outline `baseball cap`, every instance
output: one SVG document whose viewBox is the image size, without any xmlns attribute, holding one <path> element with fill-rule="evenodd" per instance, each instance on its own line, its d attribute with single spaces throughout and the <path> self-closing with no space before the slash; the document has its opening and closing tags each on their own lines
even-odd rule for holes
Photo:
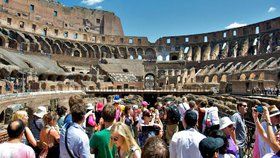
<svg viewBox="0 0 280 158">
<path fill-rule="evenodd" d="M 213 157 L 213 156 L 215 152 L 216 151 L 224 145 L 224 143 L 223 139 L 219 138 L 207 137 L 209 138 L 204 138 L 199 144 L 199 149 L 201 154 L 203 158 L 206 158 Z"/>
</svg>

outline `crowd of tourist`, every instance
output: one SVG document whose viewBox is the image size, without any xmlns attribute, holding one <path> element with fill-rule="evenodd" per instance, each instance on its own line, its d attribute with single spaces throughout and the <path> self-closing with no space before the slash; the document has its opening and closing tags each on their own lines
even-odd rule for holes
<svg viewBox="0 0 280 158">
<path fill-rule="evenodd" d="M 54 158 L 58 157 L 63 158 L 87 158 L 91 157 L 102 158 L 202 158 L 242 158 L 250 155 L 255 158 L 280 157 L 280 134 L 278 126 L 280 122 L 280 112 L 276 105 L 261 104 L 257 99 L 252 107 L 252 117 L 256 125 L 254 149 L 252 153 L 245 153 L 247 137 L 247 130 L 244 117 L 248 114 L 248 106 L 246 102 L 238 102 L 236 107 L 237 111 L 230 117 L 225 116 L 223 117 L 219 116 L 218 109 L 213 101 L 203 99 L 189 100 L 185 97 L 175 100 L 170 99 L 163 102 L 157 102 L 154 106 L 145 101 L 140 101 L 139 104 L 124 103 L 121 98 L 117 95 L 105 105 L 103 102 L 91 103 L 85 103 L 84 99 L 78 94 L 69 98 L 69 108 L 62 106 L 58 106 L 56 111 L 48 111 L 47 107 L 39 106 L 30 119 L 27 112 L 23 110 L 17 111 L 13 115 L 12 120 L 7 129 L 9 140 L 0 145 L 0 158 L 32 158 L 36 157 L 45 158 L 45 157 Z"/>
</svg>

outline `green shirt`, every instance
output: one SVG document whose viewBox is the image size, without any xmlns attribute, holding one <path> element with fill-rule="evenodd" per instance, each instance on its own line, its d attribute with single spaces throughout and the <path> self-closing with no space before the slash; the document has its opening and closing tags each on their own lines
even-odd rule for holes
<svg viewBox="0 0 280 158">
<path fill-rule="evenodd" d="M 110 146 L 110 137 L 111 135 L 110 130 L 106 129 L 103 130 L 98 132 L 97 132 L 93 135 L 92 136 L 90 140 L 90 147 L 96 150 L 98 152 L 96 153 L 95 154 L 96 158 L 114 158 L 114 157 L 116 150 L 115 145 L 112 149 Z"/>
</svg>

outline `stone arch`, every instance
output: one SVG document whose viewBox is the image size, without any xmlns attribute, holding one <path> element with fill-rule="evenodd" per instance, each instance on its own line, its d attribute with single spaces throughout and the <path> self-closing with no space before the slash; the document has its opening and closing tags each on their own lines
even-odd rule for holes
<svg viewBox="0 0 280 158">
<path fill-rule="evenodd" d="M 111 48 L 113 57 L 116 59 L 122 58 L 121 57 L 121 56 L 119 52 L 119 49 L 116 47 L 112 46 Z"/>
<path fill-rule="evenodd" d="M 223 43 L 222 44 L 221 50 L 218 56 L 218 59 L 224 59 L 228 57 L 229 48 L 229 44 L 225 42 Z"/>
<path fill-rule="evenodd" d="M 76 43 L 74 44 L 76 48 L 80 49 L 81 54 L 82 52 L 82 57 L 87 58 L 88 56 L 88 52 L 86 48 L 82 45 L 80 43 Z"/>
<path fill-rule="evenodd" d="M 223 74 L 220 80 L 222 82 L 227 82 L 227 75 L 224 74 L 224 76 Z"/>
<path fill-rule="evenodd" d="M 210 59 L 211 48 L 210 44 L 208 45 L 206 47 L 206 45 L 202 47 L 202 53 L 203 51 L 202 56 L 202 61 L 206 61 Z"/>
<path fill-rule="evenodd" d="M 262 35 L 260 39 L 260 52 L 261 54 L 266 53 L 268 53 L 270 48 L 270 37 L 268 33 L 263 35 Z"/>
<path fill-rule="evenodd" d="M 143 51 L 144 52 L 142 48 L 138 48 L 137 50 L 138 58 L 137 56 L 138 60 L 142 60 L 143 58 L 143 53 L 144 55 Z"/>
<path fill-rule="evenodd" d="M 6 79 L 6 77 L 10 76 L 10 75 L 9 71 L 5 68 L 1 68 L 0 71 L 0 79 Z"/>
<path fill-rule="evenodd" d="M 3 37 L 0 33 L 0 47 L 5 47 L 6 41 L 4 37 L 4 35 Z"/>
<path fill-rule="evenodd" d="M 53 46 L 53 53 L 56 54 L 63 54 L 62 50 L 59 44 L 57 43 L 56 42 Z"/>
<path fill-rule="evenodd" d="M 130 55 L 130 59 L 137 59 L 138 57 L 136 49 L 132 48 L 128 48 L 129 54 Z"/>
<path fill-rule="evenodd" d="M 249 77 L 249 80 L 255 80 L 256 76 L 256 74 L 255 73 L 251 73 Z"/>
<path fill-rule="evenodd" d="M 74 49 L 72 53 L 72 56 L 75 57 L 82 57 L 82 54 L 79 49 Z"/>
<path fill-rule="evenodd" d="M 156 60 L 156 51 L 152 48 L 147 48 L 145 51 L 145 59 L 150 60 Z"/>
<path fill-rule="evenodd" d="M 265 76 L 264 72 L 261 72 L 259 75 L 258 81 L 259 80 L 265 80 Z"/>
<path fill-rule="evenodd" d="M 128 59 L 129 56 L 127 51 L 126 47 L 119 47 L 120 53 L 122 57 L 122 58 L 127 59 Z"/>
<path fill-rule="evenodd" d="M 246 74 L 241 74 L 239 78 L 240 81 L 245 81 L 247 77 L 246 78 Z"/>
<path fill-rule="evenodd" d="M 218 83 L 218 76 L 216 75 L 215 74 L 212 78 L 211 82 L 214 83 Z"/>
<path fill-rule="evenodd" d="M 218 44 L 217 43 L 214 47 L 212 53 L 211 51 L 210 59 L 212 60 L 216 60 L 218 58 L 220 50 L 220 45 Z"/>
<path fill-rule="evenodd" d="M 201 59 L 201 48 L 199 46 L 195 46 L 194 48 L 193 61 L 200 61 Z"/>
<path fill-rule="evenodd" d="M 145 89 L 154 89 L 155 88 L 155 84 L 156 78 L 155 80 L 155 75 L 151 73 L 149 73 L 145 75 L 144 81 Z"/>
<path fill-rule="evenodd" d="M 92 46 L 96 52 L 96 58 L 99 59 L 101 58 L 101 54 L 100 49 L 98 45 L 94 45 Z"/>
<path fill-rule="evenodd" d="M 91 58 L 96 58 L 96 54 L 94 48 L 91 46 L 87 44 L 82 45 L 87 49 L 88 53 L 88 57 Z"/>
<path fill-rule="evenodd" d="M 16 40 L 14 39 L 9 39 L 8 47 L 12 49 L 17 49 L 18 48 L 18 44 Z"/>
<path fill-rule="evenodd" d="M 50 54 L 52 54 L 52 48 L 50 44 L 49 45 L 48 40 L 47 42 L 44 38 L 36 36 L 37 39 L 41 46 L 41 50 L 45 53 Z"/>
<path fill-rule="evenodd" d="M 101 51 L 101 57 L 104 58 L 111 58 L 112 57 L 110 48 L 107 46 L 103 45 L 103 47 L 102 45 L 100 49 Z"/>
<path fill-rule="evenodd" d="M 204 83 L 209 83 L 209 76 L 206 76 L 204 79 Z"/>
<path fill-rule="evenodd" d="M 162 55 L 158 55 L 157 57 L 157 61 L 163 61 L 163 59 Z"/>
</svg>

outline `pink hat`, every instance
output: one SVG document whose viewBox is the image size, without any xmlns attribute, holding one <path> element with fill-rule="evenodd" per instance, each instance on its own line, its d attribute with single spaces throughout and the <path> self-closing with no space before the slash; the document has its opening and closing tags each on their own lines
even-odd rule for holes
<svg viewBox="0 0 280 158">
<path fill-rule="evenodd" d="M 145 101 L 143 101 L 142 100 L 141 105 L 145 107 L 149 105 L 150 104 Z"/>
<path fill-rule="evenodd" d="M 102 111 L 104 107 L 103 103 L 99 102 L 98 101 L 96 108 L 97 106 L 97 111 Z"/>
</svg>

